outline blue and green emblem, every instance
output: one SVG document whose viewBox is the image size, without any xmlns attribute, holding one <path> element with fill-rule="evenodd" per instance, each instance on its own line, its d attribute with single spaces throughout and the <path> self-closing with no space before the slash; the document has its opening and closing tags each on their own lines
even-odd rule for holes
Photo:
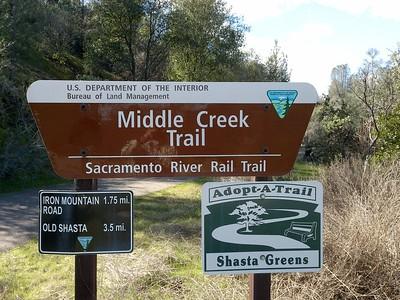
<svg viewBox="0 0 400 300">
<path fill-rule="evenodd" d="M 294 102 L 297 97 L 298 93 L 297 90 L 271 90 L 267 91 L 267 96 L 273 105 L 279 117 L 279 118 L 283 119 L 287 114 L 289 110 L 289 109 Z"/>
</svg>

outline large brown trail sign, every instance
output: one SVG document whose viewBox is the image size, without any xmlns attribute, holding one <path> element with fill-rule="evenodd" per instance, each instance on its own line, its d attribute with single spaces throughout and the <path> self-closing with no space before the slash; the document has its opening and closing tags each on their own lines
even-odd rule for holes
<svg viewBox="0 0 400 300">
<path fill-rule="evenodd" d="M 292 169 L 303 137 L 318 96 L 314 88 L 307 83 L 289 83 L 177 82 L 59 81 L 37 81 L 29 87 L 27 98 L 55 172 L 64 178 L 120 178 L 140 176 L 162 177 L 177 176 L 274 176 L 286 174 Z"/>
</svg>

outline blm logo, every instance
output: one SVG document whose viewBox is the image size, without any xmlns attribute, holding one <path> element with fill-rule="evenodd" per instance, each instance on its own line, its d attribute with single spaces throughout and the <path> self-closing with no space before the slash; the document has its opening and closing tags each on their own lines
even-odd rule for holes
<svg viewBox="0 0 400 300">
<path fill-rule="evenodd" d="M 279 117 L 279 118 L 283 119 L 288 113 L 290 108 L 296 99 L 298 94 L 297 90 L 271 90 L 267 91 L 267 96 L 273 105 Z"/>
</svg>

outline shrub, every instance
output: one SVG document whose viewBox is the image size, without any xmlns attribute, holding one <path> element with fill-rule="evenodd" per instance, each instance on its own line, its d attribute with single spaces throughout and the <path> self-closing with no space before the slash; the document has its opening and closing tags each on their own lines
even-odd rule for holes
<svg viewBox="0 0 400 300">
<path fill-rule="evenodd" d="M 324 188 L 324 263 L 322 271 L 316 274 L 297 274 L 276 276 L 273 283 L 278 287 L 276 294 L 284 299 L 400 299 L 400 293 L 400 261 L 397 256 L 400 251 L 400 162 L 396 161 L 373 165 L 366 165 L 360 160 L 353 159 L 333 163 L 321 172 L 321 178 Z"/>
<path fill-rule="evenodd" d="M 362 153 L 364 145 L 359 137 L 360 119 L 360 115 L 355 107 L 353 102 L 348 99 L 337 99 L 326 96 L 322 103 L 318 105 L 313 115 L 305 137 L 306 159 L 320 163 L 328 163 L 338 158 L 347 158 L 358 153 Z"/>
<path fill-rule="evenodd" d="M 379 119 L 380 128 L 381 128 L 377 154 L 378 157 L 382 159 L 385 158 L 392 158 L 400 154 L 400 104 L 394 111 L 386 116 Z"/>
</svg>

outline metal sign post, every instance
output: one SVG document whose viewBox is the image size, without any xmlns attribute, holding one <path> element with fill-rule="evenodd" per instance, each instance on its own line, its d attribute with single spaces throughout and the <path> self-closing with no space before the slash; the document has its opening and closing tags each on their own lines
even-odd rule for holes
<svg viewBox="0 0 400 300">
<path fill-rule="evenodd" d="M 75 255 L 75 300 L 97 300 L 97 255 Z M 75 191 L 90 191 L 97 190 L 97 179 L 75 179 Z"/>
</svg>

